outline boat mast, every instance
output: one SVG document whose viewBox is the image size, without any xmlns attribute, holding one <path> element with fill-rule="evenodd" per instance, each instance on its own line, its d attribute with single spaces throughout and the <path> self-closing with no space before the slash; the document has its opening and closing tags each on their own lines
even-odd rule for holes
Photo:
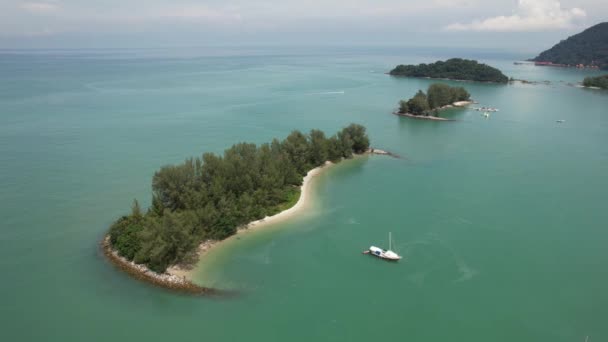
<svg viewBox="0 0 608 342">
<path fill-rule="evenodd" d="M 392 236 L 391 238 L 391 232 L 389 232 L 389 251 L 392 250 L 391 245 Z"/>
</svg>

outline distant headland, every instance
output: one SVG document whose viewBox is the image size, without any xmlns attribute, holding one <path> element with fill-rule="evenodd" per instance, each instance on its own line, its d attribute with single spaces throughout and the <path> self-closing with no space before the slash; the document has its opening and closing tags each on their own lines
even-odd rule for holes
<svg viewBox="0 0 608 342">
<path fill-rule="evenodd" d="M 530 60 L 541 66 L 571 67 L 599 69 L 608 70 L 608 22 L 604 22 L 591 27 L 558 43 L 548 50 L 541 53 L 536 57 Z"/>
<path fill-rule="evenodd" d="M 414 118 L 441 121 L 450 121 L 450 119 L 439 117 L 439 111 L 444 109 L 456 107 L 463 107 L 472 103 L 470 95 L 463 87 L 453 87 L 440 83 L 434 83 L 428 88 L 426 93 L 420 90 L 411 98 L 407 100 L 401 100 L 399 103 L 399 110 L 393 114 Z"/>
<path fill-rule="evenodd" d="M 444 61 L 439 61 L 430 64 L 408 65 L 399 65 L 389 72 L 391 76 L 399 76 L 425 78 L 483 82 L 504 83 L 508 82 L 509 78 L 503 74 L 500 70 L 485 64 L 480 63 L 474 60 L 463 59 L 459 58 L 454 58 Z"/>
<path fill-rule="evenodd" d="M 144 213 L 135 199 L 129 215 L 123 216 L 113 223 L 102 244 L 104 253 L 110 261 L 133 276 L 159 286 L 188 293 L 217 295 L 218 291 L 193 284 L 185 275 L 183 265 L 193 265 L 203 253 L 217 242 L 236 234 L 240 228 L 245 229 L 287 217 L 302 206 L 311 179 L 325 166 L 362 154 L 391 154 L 384 151 L 370 148 L 370 141 L 364 126 L 351 124 L 332 136 L 327 138 L 322 131 L 313 129 L 308 135 L 295 130 L 284 140 L 275 139 L 271 142 L 258 146 L 248 143 L 239 143 L 226 150 L 222 156 L 206 153 L 200 158 L 191 158 L 181 164 L 165 166 L 155 173 L 152 183 L 152 206 Z"/>
</svg>

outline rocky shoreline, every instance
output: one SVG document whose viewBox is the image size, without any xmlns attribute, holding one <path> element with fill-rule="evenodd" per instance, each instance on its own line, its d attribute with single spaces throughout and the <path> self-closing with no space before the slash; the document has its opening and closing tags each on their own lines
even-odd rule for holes
<svg viewBox="0 0 608 342">
<path fill-rule="evenodd" d="M 374 148 L 369 148 L 366 153 L 368 154 L 372 154 L 388 156 L 399 159 L 402 157 L 398 155 L 393 153 L 392 152 Z"/>
<path fill-rule="evenodd" d="M 416 115 L 409 113 L 400 113 L 396 111 L 392 113 L 399 116 L 422 120 L 441 121 L 456 121 L 453 119 L 449 119 L 436 116 L 426 115 Z"/>
<path fill-rule="evenodd" d="M 111 263 L 131 276 L 135 278 L 160 287 L 187 294 L 194 295 L 220 295 L 224 291 L 200 286 L 195 284 L 183 277 L 166 273 L 160 274 L 153 272 L 144 265 L 140 265 L 126 259 L 113 250 L 111 245 L 109 236 L 105 236 L 101 243 L 101 247 L 104 254 Z"/>
<path fill-rule="evenodd" d="M 166 273 L 173 276 L 177 276 L 187 281 L 191 281 L 192 271 L 195 267 L 197 263 L 186 263 L 182 264 L 176 264 L 171 266 L 167 268 Z M 195 258 L 197 261 L 201 259 L 205 253 L 223 241 L 221 240 L 205 240 L 198 246 L 195 254 Z M 237 228 L 237 232 L 239 230 L 247 229 L 249 225 Z"/>
</svg>

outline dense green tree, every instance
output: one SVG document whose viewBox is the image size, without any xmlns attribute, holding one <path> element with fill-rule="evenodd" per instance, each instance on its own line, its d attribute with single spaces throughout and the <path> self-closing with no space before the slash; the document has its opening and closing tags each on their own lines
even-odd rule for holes
<svg viewBox="0 0 608 342">
<path fill-rule="evenodd" d="M 351 158 L 353 154 L 353 145 L 354 143 L 349 133 L 344 130 L 341 131 L 337 133 L 338 141 L 338 147 L 342 158 Z"/>
<path fill-rule="evenodd" d="M 156 172 L 153 178 L 152 187 L 154 192 L 159 198 L 163 206 L 172 210 L 183 209 L 187 206 L 183 194 L 190 189 L 196 189 L 195 179 L 197 171 L 193 159 L 188 159 L 185 163 L 178 166 L 171 165 L 162 167 L 160 171 Z"/>
<path fill-rule="evenodd" d="M 463 87 L 452 87 L 451 90 L 452 97 L 451 102 L 464 101 L 469 101 L 470 99 L 470 95 L 467 90 Z"/>
<path fill-rule="evenodd" d="M 369 149 L 369 139 L 363 126 L 353 124 L 343 129 L 328 139 L 322 131 L 312 130 L 308 136 L 294 130 L 283 142 L 275 139 L 269 144 L 257 145 L 245 143 L 236 144 L 224 151 L 222 156 L 206 153 L 200 158 L 187 159 L 183 164 L 165 166 L 155 173 L 152 182 L 152 204 L 144 215 L 137 201 L 133 202 L 130 215 L 121 217 L 110 228 L 109 235 L 112 246 L 121 256 L 140 264 L 146 264 L 152 271 L 163 272 L 168 266 L 191 258 L 198 244 L 205 239 L 223 239 L 235 233 L 239 226 L 275 213 L 295 199 L 299 192 L 298 186 L 302 183 L 302 176 L 312 168 L 321 165 L 328 159 L 336 162 Z"/>
<path fill-rule="evenodd" d="M 604 76 L 592 77 L 588 77 L 584 79 L 583 84 L 586 87 L 595 87 L 603 89 L 608 89 L 608 75 L 602 75 Z"/>
<path fill-rule="evenodd" d="M 343 134 L 347 134 L 352 142 L 351 150 L 355 153 L 362 153 L 366 151 L 369 147 L 370 143 L 369 141 L 369 137 L 367 136 L 365 127 L 357 124 L 351 124 L 343 129 L 342 132 Z"/>
<path fill-rule="evenodd" d="M 424 77 L 442 79 L 467 80 L 485 82 L 508 83 L 508 78 L 501 71 L 485 64 L 478 63 L 477 61 L 457 58 L 453 58 L 445 61 L 439 61 L 430 64 L 408 65 L 399 65 L 388 73 L 394 76 L 419 77 Z"/>
<path fill-rule="evenodd" d="M 131 209 L 131 216 L 133 219 L 138 221 L 142 219 L 143 218 L 143 214 L 142 213 L 141 208 L 137 199 L 134 199 Z"/>
<path fill-rule="evenodd" d="M 399 102 L 399 113 L 408 113 L 409 111 L 408 101 L 402 100 Z"/>
<path fill-rule="evenodd" d="M 152 198 L 152 203 L 148 213 L 152 215 L 156 215 L 156 216 L 160 217 L 163 215 L 164 211 L 164 206 L 161 200 L 159 195 L 155 193 L 153 193 Z"/>
<path fill-rule="evenodd" d="M 313 129 L 310 133 L 310 161 L 313 166 L 317 166 L 321 165 L 329 159 L 329 142 L 325 135 L 323 131 Z"/>
<path fill-rule="evenodd" d="M 416 94 L 416 95 L 407 101 L 401 100 L 399 103 L 399 113 L 407 113 L 415 115 L 428 115 L 432 112 L 437 116 L 439 112 L 438 109 L 442 107 L 458 101 L 466 101 L 470 100 L 470 94 L 462 87 L 451 87 L 445 84 L 435 83 L 430 85 L 427 91 L 428 95 L 420 90 Z"/>
<path fill-rule="evenodd" d="M 137 200 L 134 200 L 132 207 L 131 215 L 122 217 L 113 224 L 110 228 L 110 241 L 113 247 L 118 251 L 119 255 L 131 260 L 140 249 L 142 247 L 138 236 L 144 228 L 143 222 L 145 217 L 143 216 Z"/>
<path fill-rule="evenodd" d="M 441 83 L 435 83 L 430 85 L 427 91 L 427 98 L 429 107 L 433 109 L 441 107 L 453 103 L 453 92 L 451 87 L 445 84 Z"/>
<path fill-rule="evenodd" d="M 335 135 L 334 135 L 328 139 L 328 156 L 329 160 L 333 162 L 337 162 L 341 160 L 344 156 L 342 144 L 341 140 L 339 139 L 337 134 Z"/>
<path fill-rule="evenodd" d="M 146 227 L 139 235 L 139 240 L 141 243 L 141 249 L 134 258 L 134 262 L 145 263 L 152 270 L 156 272 L 163 272 L 169 265 L 177 263 L 191 253 L 196 246 L 197 241 L 191 237 L 196 223 L 195 216 L 192 212 L 188 211 L 165 214 L 161 220 L 146 220 Z"/>
<path fill-rule="evenodd" d="M 426 94 L 420 89 L 416 94 L 416 95 L 407 101 L 407 105 L 411 114 L 418 115 L 428 114 L 430 108 Z"/>
<path fill-rule="evenodd" d="M 298 172 L 303 176 L 309 168 L 310 152 L 310 148 L 308 138 L 302 132 L 295 130 L 283 141 L 282 146 L 284 150 L 287 154 L 291 162 L 295 167 Z"/>
</svg>

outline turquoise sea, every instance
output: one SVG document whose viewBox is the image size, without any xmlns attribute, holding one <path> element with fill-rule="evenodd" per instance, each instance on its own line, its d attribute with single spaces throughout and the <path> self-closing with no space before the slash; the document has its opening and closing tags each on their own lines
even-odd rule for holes
<svg viewBox="0 0 608 342">
<path fill-rule="evenodd" d="M 608 228 L 608 110 L 608 92 L 580 89 L 570 85 L 598 72 L 512 64 L 531 55 L 525 53 L 467 49 L 393 48 L 377 47 L 327 48 L 199 48 L 195 49 L 0 51 L 0 302 L 0 341 L 246 341 L 418 341 L 567 342 L 608 340 Z M 210 253 L 194 276 L 198 283 L 235 290 L 239 295 L 229 298 L 202 298 L 179 295 L 136 281 L 106 263 L 97 245 L 112 221 L 127 211 L 134 197 L 149 205 L 151 176 L 160 166 L 207 152 L 220 152 L 237 141 L 265 142 L 297 130 L 323 129 L 330 134 L 353 121 L 367 126 L 373 146 L 398 153 L 402 159 L 373 156 L 345 162 L 322 174 L 314 186 L 315 209 L 296 219 L 246 236 Z M 499 85 L 448 82 L 465 86 L 480 104 L 501 109 L 487 120 L 471 109 L 446 112 L 455 122 L 416 121 L 391 115 L 399 100 L 429 86 L 430 80 L 392 78 L 384 74 L 396 64 L 426 62 L 454 56 L 475 58 L 500 68 L 510 77 L 551 83 Z M 406 257 L 400 263 L 386 263 L 360 253 L 371 244 L 386 246 L 388 231 L 393 233 L 395 249 Z"/>
</svg>

